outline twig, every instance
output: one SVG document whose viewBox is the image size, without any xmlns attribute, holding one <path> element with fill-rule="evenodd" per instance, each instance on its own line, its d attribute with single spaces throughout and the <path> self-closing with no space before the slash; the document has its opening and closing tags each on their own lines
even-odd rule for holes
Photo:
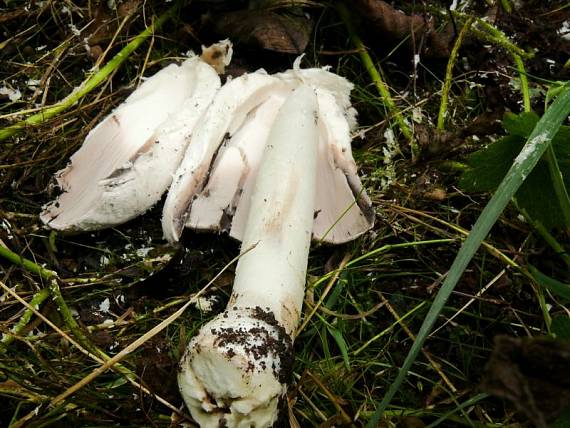
<svg viewBox="0 0 570 428">
<path fill-rule="evenodd" d="M 441 102 L 437 122 L 437 129 L 444 130 L 445 124 L 445 119 L 447 112 L 447 105 L 449 93 L 451 87 L 453 75 L 453 69 L 455 65 L 459 50 L 467 33 L 470 28 L 473 21 L 473 17 L 469 17 L 465 22 L 454 44 L 447 64 L 445 80 L 442 89 Z"/>
<path fill-rule="evenodd" d="M 415 140 L 412 130 L 406 122 L 391 96 L 389 89 L 383 79 L 379 70 L 369 54 L 367 49 L 358 35 L 352 23 L 348 10 L 343 2 L 338 2 L 336 8 L 348 31 L 351 39 L 355 47 L 359 54 L 365 68 L 377 89 L 382 99 L 384 105 L 388 111 L 394 118 L 400 130 L 409 143 L 411 148 L 413 160 L 415 160 L 419 157 L 420 151 L 419 146 Z"/>
</svg>

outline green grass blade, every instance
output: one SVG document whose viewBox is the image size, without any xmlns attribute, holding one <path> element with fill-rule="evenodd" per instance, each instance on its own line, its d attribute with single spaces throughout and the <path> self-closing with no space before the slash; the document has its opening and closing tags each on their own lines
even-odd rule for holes
<svg viewBox="0 0 570 428">
<path fill-rule="evenodd" d="M 538 284 L 547 289 L 557 296 L 558 296 L 567 301 L 570 301 L 570 285 L 557 280 L 546 275 L 539 271 L 535 266 L 529 265 L 529 270 L 532 275 Z"/>
<path fill-rule="evenodd" d="M 448 412 L 426 427 L 427 428 L 434 428 L 438 426 L 443 422 L 447 420 L 450 416 L 459 411 L 474 405 L 480 401 L 488 397 L 489 395 L 485 393 L 480 393 L 473 397 L 462 403 L 452 410 Z"/>
<path fill-rule="evenodd" d="M 61 101 L 38 112 L 19 122 L 4 128 L 0 130 L 0 142 L 17 134 L 28 127 L 38 125 L 68 109 L 98 86 L 114 72 L 123 62 L 129 58 L 130 54 L 134 51 L 169 19 L 174 16 L 179 7 L 178 2 L 162 15 L 156 19 L 142 32 L 138 35 L 119 52 L 103 67 L 98 71 L 89 77 L 75 90 L 69 95 Z"/>
<path fill-rule="evenodd" d="M 548 147 L 551 141 L 570 112 L 570 86 L 567 86 L 546 112 L 537 124 L 523 148 L 489 202 L 476 222 L 472 230 L 459 251 L 441 288 L 438 292 L 413 345 L 407 356 L 405 361 L 394 381 L 369 422 L 366 428 L 375 428 L 384 412 L 402 383 L 421 349 L 448 298 L 480 245 L 502 212 L 525 179 L 535 166 Z"/>
<path fill-rule="evenodd" d="M 341 352 L 345 366 L 350 371 L 350 362 L 348 352 L 348 348 L 345 340 L 341 332 L 337 329 L 331 326 L 327 326 L 328 331 L 334 339 Z"/>
</svg>

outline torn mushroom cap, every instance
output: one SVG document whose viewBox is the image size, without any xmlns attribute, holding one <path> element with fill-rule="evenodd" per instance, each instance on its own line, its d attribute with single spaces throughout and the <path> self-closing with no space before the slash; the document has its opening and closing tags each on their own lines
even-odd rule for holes
<svg viewBox="0 0 570 428">
<path fill-rule="evenodd" d="M 177 241 L 181 233 L 191 209 L 193 200 L 201 194 L 207 194 L 205 188 L 212 174 L 211 167 L 215 162 L 216 154 L 222 145 L 243 129 L 258 106 L 266 101 L 275 93 L 287 92 L 287 83 L 260 70 L 229 81 L 220 90 L 193 134 L 188 148 L 180 165 L 176 171 L 173 182 L 164 205 L 162 223 L 164 235 L 171 242 Z M 235 174 L 228 168 L 228 178 L 224 178 L 223 187 L 229 190 L 237 190 L 244 166 L 238 162 L 230 162 L 237 169 Z M 215 207 L 205 206 L 202 218 L 211 226 L 221 220 L 221 216 L 216 218 L 215 223 L 211 220 L 212 212 L 216 211 Z M 226 194 L 226 199 L 234 199 L 236 191 Z M 212 204 L 216 204 L 218 199 L 212 198 Z"/>
<path fill-rule="evenodd" d="M 255 73 L 238 78 L 228 84 L 220 91 L 209 112 L 214 117 L 236 111 L 240 112 L 236 120 L 224 115 L 224 126 L 217 125 L 221 121 L 212 118 L 217 127 L 216 132 L 210 132 L 208 142 L 203 139 L 197 145 L 195 140 L 201 132 L 197 131 L 177 174 L 177 179 L 169 193 L 163 221 L 165 235 L 169 241 L 176 241 L 181 233 L 181 225 L 202 230 L 227 230 L 235 239 L 242 240 L 246 221 L 249 211 L 252 189 L 267 136 L 278 111 L 290 91 L 302 82 L 316 89 L 319 112 L 318 116 L 319 134 L 315 219 L 312 232 L 314 239 L 333 244 L 350 241 L 370 229 L 375 221 L 371 202 L 359 179 L 351 148 L 351 131 L 355 124 L 355 110 L 351 107 L 349 96 L 353 85 L 345 79 L 324 69 L 299 69 L 297 62 L 295 68 L 287 72 L 271 76 Z M 248 79 L 248 92 L 256 92 L 256 102 L 238 100 L 237 93 L 243 92 L 241 79 Z M 226 106 L 227 98 L 241 102 Z M 174 204 L 178 205 L 175 211 L 170 208 Z M 234 123 L 231 131 L 228 123 Z M 205 122 L 203 128 L 211 127 Z"/>
<path fill-rule="evenodd" d="M 58 184 L 63 192 L 56 200 L 44 206 L 40 217 L 44 223 L 57 230 L 95 230 L 123 223 L 143 213 L 155 204 L 170 185 L 173 174 L 182 157 L 194 126 L 211 102 L 220 86 L 220 80 L 215 70 L 200 58 L 195 56 L 180 65 L 171 64 L 149 78 L 116 109 L 90 132 L 81 148 L 72 157 L 68 166 L 56 174 Z M 231 44 L 226 40 L 205 49 L 205 56 L 211 58 L 211 52 L 216 52 L 217 65 L 226 63 L 231 56 Z"/>
</svg>

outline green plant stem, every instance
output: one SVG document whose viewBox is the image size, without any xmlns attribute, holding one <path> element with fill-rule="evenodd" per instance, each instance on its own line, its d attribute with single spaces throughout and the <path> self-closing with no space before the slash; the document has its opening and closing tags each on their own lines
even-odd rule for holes
<svg viewBox="0 0 570 428">
<path fill-rule="evenodd" d="M 567 229 L 570 229 L 570 199 L 564 180 L 563 176 L 558 163 L 556 155 L 552 146 L 550 145 L 547 149 L 544 157 L 547 162 L 548 167 L 554 190 L 561 208 L 561 211 L 564 218 L 564 222 Z"/>
<path fill-rule="evenodd" d="M 504 11 L 508 13 L 511 13 L 512 11 L 512 6 L 509 0 L 501 0 L 501 5 Z"/>
<path fill-rule="evenodd" d="M 174 15 L 174 12 L 178 9 L 178 5 L 176 4 L 159 17 L 154 20 L 148 27 L 131 41 L 102 68 L 97 72 L 86 79 L 80 86 L 64 99 L 54 105 L 48 107 L 37 113 L 30 116 L 24 120 L 0 130 L 0 142 L 17 134 L 27 127 L 38 125 L 66 110 L 72 106 L 99 85 L 121 65 L 130 55 L 135 50 L 170 18 Z"/>
<path fill-rule="evenodd" d="M 35 274 L 46 280 L 50 280 L 57 277 L 57 272 L 44 268 L 32 261 L 21 256 L 0 244 L 0 257 L 2 257 L 14 264 L 23 267 L 27 271 L 31 273 Z"/>
<path fill-rule="evenodd" d="M 453 69 L 455 65 L 460 47 L 462 45 L 464 38 L 472 23 L 474 18 L 470 17 L 465 22 L 457 38 L 456 39 L 449 58 L 446 69 L 446 74 L 442 90 L 441 100 L 437 123 L 437 129 L 444 130 L 445 126 L 445 119 L 447 112 L 447 104 L 453 77 Z"/>
<path fill-rule="evenodd" d="M 416 359 L 446 302 L 472 258 L 496 221 L 525 179 L 536 165 L 558 131 L 562 123 L 570 113 L 570 85 L 557 98 L 536 125 L 527 142 L 477 220 L 470 233 L 460 249 L 427 315 L 399 373 L 375 411 L 374 415 L 367 425 L 367 428 L 376 428 L 383 413 L 400 387 L 413 363 Z"/>
<path fill-rule="evenodd" d="M 542 312 L 543 317 L 548 334 L 552 334 L 551 327 L 552 322 L 552 318 L 549 311 L 547 303 L 543 286 L 535 279 L 533 279 L 537 286 L 534 287 L 538 302 Z"/>
<path fill-rule="evenodd" d="M 524 111 L 529 112 L 531 111 L 531 105 L 530 94 L 527 76 L 523 61 L 519 54 L 513 53 L 512 55 L 516 65 L 520 78 L 520 84 L 523 97 L 523 101 Z"/>
<path fill-rule="evenodd" d="M 556 254 L 560 256 L 570 270 L 570 255 L 566 252 L 564 248 L 548 230 L 543 226 L 541 222 L 530 217 L 526 211 L 527 210 L 522 209 L 517 206 L 517 209 L 521 212 L 525 219 L 541 236 L 548 245 L 554 250 Z"/>
<path fill-rule="evenodd" d="M 391 96 L 389 89 L 382 77 L 381 73 L 370 56 L 366 47 L 360 38 L 353 25 L 348 11 L 346 5 L 342 2 L 338 2 L 336 8 L 348 31 L 351 39 L 354 45 L 358 51 L 363 64 L 367 72 L 372 80 L 380 95 L 383 103 L 390 115 L 394 117 L 397 125 L 404 136 L 410 144 L 414 160 L 418 158 L 420 150 L 418 145 L 414 138 L 412 130 L 406 122 L 402 114 L 399 110 Z"/>
<path fill-rule="evenodd" d="M 432 163 L 436 167 L 441 170 L 455 172 L 459 172 L 464 171 L 469 169 L 469 166 L 465 163 L 457 161 L 451 160 L 443 160 L 441 161 L 436 161 Z"/>
<path fill-rule="evenodd" d="M 75 319 L 64 298 L 59 287 L 58 280 L 54 279 L 49 282 L 48 288 L 53 299 L 57 305 L 58 311 L 67 327 L 73 334 L 79 343 L 86 349 L 93 354 L 103 358 L 107 356 L 91 342 L 83 332 Z"/>
<path fill-rule="evenodd" d="M 511 42 L 507 36 L 501 31 L 489 23 L 480 18 L 476 18 L 474 27 L 472 25 L 471 31 L 476 37 L 502 47 L 512 54 L 517 54 L 524 58 L 533 58 L 534 54 L 525 51 Z M 454 15 L 463 19 L 467 19 L 469 16 L 454 11 Z"/>
<path fill-rule="evenodd" d="M 459 405 L 455 408 L 449 412 L 443 415 L 425 428 L 434 428 L 438 426 L 443 422 L 448 419 L 455 413 L 466 408 L 471 406 L 490 396 L 485 393 L 480 393 L 464 402 Z"/>
<path fill-rule="evenodd" d="M 26 309 L 23 314 L 19 320 L 14 326 L 9 334 L 5 334 L 2 338 L 0 348 L 1 353 L 6 347 L 12 343 L 16 336 L 20 335 L 20 334 L 26 327 L 30 321 L 33 315 L 33 311 L 30 309 Z M 45 288 L 34 294 L 30 302 L 30 305 L 35 308 L 37 308 L 49 297 L 50 293 L 49 289 Z"/>
<path fill-rule="evenodd" d="M 58 283 L 59 279 L 57 273 L 42 267 L 36 263 L 17 254 L 5 247 L 0 246 L 0 255 L 13 263 L 22 267 L 27 271 L 38 275 L 42 278 L 48 281 L 48 286 L 37 294 L 48 292 L 54 300 L 63 319 L 65 324 L 77 339 L 79 343 L 91 352 L 100 356 L 100 351 L 91 343 L 83 333 L 73 316 L 62 295 Z M 19 326 L 20 330 L 24 328 L 31 318 L 31 314 L 27 317 L 27 321 Z M 21 318 L 18 324 L 22 322 Z M 44 297 L 41 301 L 45 300 Z"/>
</svg>

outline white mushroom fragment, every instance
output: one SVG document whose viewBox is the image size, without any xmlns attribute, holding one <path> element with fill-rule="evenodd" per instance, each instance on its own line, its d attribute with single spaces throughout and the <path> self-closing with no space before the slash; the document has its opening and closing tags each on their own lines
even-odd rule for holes
<svg viewBox="0 0 570 428">
<path fill-rule="evenodd" d="M 156 203 L 171 183 L 173 174 L 183 155 L 190 135 L 197 122 L 201 118 L 220 87 L 220 80 L 214 68 L 199 57 L 194 56 L 180 65 L 172 64 L 150 77 L 105 119 L 90 132 L 81 148 L 71 157 L 70 164 L 56 175 L 58 183 L 63 192 L 56 200 L 44 206 L 40 218 L 52 228 L 60 230 L 91 230 L 105 228 L 125 222 L 143 213 Z M 229 41 L 224 41 L 204 49 L 204 56 L 219 69 L 231 59 L 231 45 Z"/>
<path fill-rule="evenodd" d="M 282 80 L 267 74 L 262 70 L 254 73 L 246 74 L 225 84 L 219 92 L 194 133 L 187 151 L 175 174 L 174 179 L 164 206 L 162 224 L 165 237 L 172 242 L 177 242 L 190 212 L 192 203 L 208 183 L 214 158 L 220 147 L 246 126 L 255 109 L 275 94 L 285 91 L 287 86 Z M 221 221 L 221 215 L 214 222 L 209 219 L 210 212 L 215 212 L 218 202 L 217 198 L 211 198 L 213 207 L 204 206 L 206 213 L 197 216 L 212 225 Z M 238 171 L 227 170 L 228 179 L 222 184 L 228 188 L 235 189 L 240 179 L 237 175 Z M 244 164 L 235 167 L 244 169 Z M 264 126 L 270 127 L 270 123 Z M 261 144 L 259 151 L 263 148 Z"/>
<path fill-rule="evenodd" d="M 351 129 L 355 123 L 355 111 L 350 105 L 349 94 L 353 86 L 346 79 L 322 69 L 299 69 L 298 65 L 294 70 L 272 76 L 259 72 L 243 76 L 225 85 L 220 91 L 200 128 L 196 130 L 185 157 L 180 166 L 165 205 L 163 219 L 163 230 L 167 239 L 175 243 L 181 234 L 183 225 L 196 229 L 227 230 L 235 239 L 242 239 L 250 207 L 252 185 L 255 181 L 264 144 L 278 110 L 290 90 L 303 82 L 316 89 L 319 111 L 318 121 L 319 135 L 315 213 L 315 220 L 312 231 L 314 239 L 333 244 L 350 241 L 368 230 L 374 219 L 370 201 L 362 187 L 351 151 Z"/>
<path fill-rule="evenodd" d="M 254 248 L 242 256 L 238 262 L 232 295 L 226 311 L 204 326 L 190 344 L 181 364 L 179 384 L 183 396 L 193 416 L 202 427 L 271 427 L 276 420 L 279 401 L 283 399 L 292 369 L 292 336 L 299 319 L 303 300 L 305 277 L 313 223 L 316 181 L 317 148 L 319 139 L 317 99 L 313 89 L 301 84 L 287 99 L 279 111 L 269 134 L 255 183 L 246 227 L 243 238 L 243 249 Z"/>
</svg>

